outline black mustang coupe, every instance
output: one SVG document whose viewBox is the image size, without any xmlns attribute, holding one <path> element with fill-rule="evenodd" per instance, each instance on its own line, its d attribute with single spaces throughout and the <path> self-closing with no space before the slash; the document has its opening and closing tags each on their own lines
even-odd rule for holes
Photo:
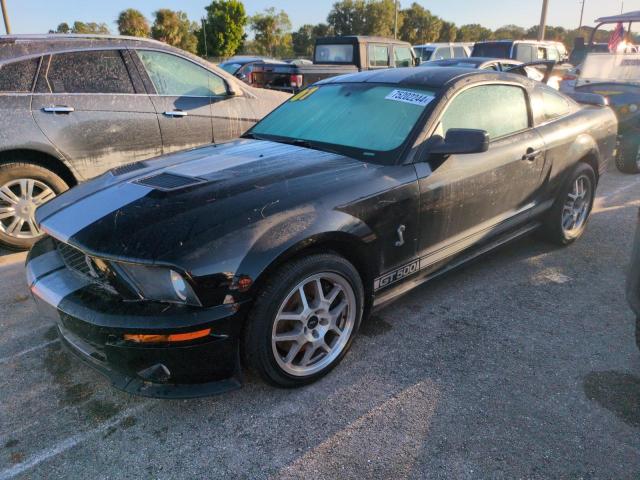
<svg viewBox="0 0 640 480">
<path fill-rule="evenodd" d="M 33 247 L 27 261 L 28 284 L 37 302 L 54 315 L 63 345 L 109 377 L 117 387 L 140 395 L 181 398 L 220 392 L 240 385 L 242 363 L 276 386 L 293 387 L 308 384 L 329 372 L 345 355 L 370 310 L 447 270 L 537 228 L 549 239 L 565 246 L 581 236 L 588 221 L 599 176 L 615 152 L 617 123 L 614 113 L 606 106 L 582 105 L 542 84 L 517 75 L 450 68 L 409 68 L 358 73 L 322 81 L 290 99 L 235 142 L 195 149 L 115 169 L 60 196 L 37 209 L 37 222 L 48 235 Z"/>
</svg>

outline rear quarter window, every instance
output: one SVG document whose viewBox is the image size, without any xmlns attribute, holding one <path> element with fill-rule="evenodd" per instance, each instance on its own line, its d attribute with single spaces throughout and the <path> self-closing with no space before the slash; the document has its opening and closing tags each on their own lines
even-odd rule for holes
<svg viewBox="0 0 640 480">
<path fill-rule="evenodd" d="M 39 58 L 10 63 L 0 66 L 0 92 L 7 93 L 26 93 L 31 92 L 39 61 Z"/>
<path fill-rule="evenodd" d="M 552 90 L 543 89 L 541 91 L 543 106 L 544 117 L 547 121 L 567 115 L 571 112 L 571 105 L 567 99 L 563 95 L 559 94 Z"/>
</svg>

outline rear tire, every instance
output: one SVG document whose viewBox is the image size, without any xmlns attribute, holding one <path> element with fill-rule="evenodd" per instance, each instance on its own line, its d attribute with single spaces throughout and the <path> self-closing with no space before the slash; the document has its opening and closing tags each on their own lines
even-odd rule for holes
<svg viewBox="0 0 640 480">
<path fill-rule="evenodd" d="M 582 236 L 587 225 L 595 197 L 596 181 L 594 170 L 590 165 L 580 162 L 569 176 L 560 190 L 553 206 L 544 219 L 543 227 L 541 232 L 544 239 L 553 243 L 563 246 L 568 245 Z"/>
<path fill-rule="evenodd" d="M 298 387 L 314 382 L 331 371 L 342 359 L 349 349 L 361 323 L 364 303 L 364 290 L 360 276 L 354 266 L 344 258 L 332 253 L 318 253 L 301 258 L 284 265 L 269 278 L 266 285 L 258 295 L 246 323 L 243 335 L 243 356 L 248 367 L 259 374 L 265 381 L 275 386 L 289 388 Z"/>
<path fill-rule="evenodd" d="M 47 169 L 36 164 L 18 162 L 0 163 L 0 247 L 15 251 L 27 250 L 43 235 L 35 224 L 35 209 L 39 206 L 68 189 L 68 185 L 58 175 Z"/>
<path fill-rule="evenodd" d="M 617 169 L 624 173 L 635 174 L 640 173 L 640 141 L 634 138 L 622 137 L 615 160 Z"/>
</svg>

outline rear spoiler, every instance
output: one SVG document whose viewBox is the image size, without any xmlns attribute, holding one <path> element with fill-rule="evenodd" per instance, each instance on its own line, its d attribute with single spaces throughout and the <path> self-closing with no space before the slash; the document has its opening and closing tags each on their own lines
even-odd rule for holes
<svg viewBox="0 0 640 480">
<path fill-rule="evenodd" d="M 583 104 L 592 105 L 600 107 L 604 107 L 609 106 L 609 99 L 601 95 L 592 93 L 576 92 L 572 92 L 570 93 L 564 93 L 568 96 L 579 103 Z"/>
</svg>

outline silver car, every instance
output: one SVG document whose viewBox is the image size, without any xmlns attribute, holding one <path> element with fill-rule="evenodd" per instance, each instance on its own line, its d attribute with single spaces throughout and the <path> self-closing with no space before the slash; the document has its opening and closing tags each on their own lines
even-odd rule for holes
<svg viewBox="0 0 640 480">
<path fill-rule="evenodd" d="M 57 35 L 0 36 L 0 212 L 0 245 L 12 249 L 28 249 L 41 234 L 34 220 L 34 211 L 41 204 L 80 182 L 115 168 L 135 169 L 137 162 L 164 154 L 205 144 L 226 142 L 237 137 L 290 96 L 283 93 L 252 88 L 215 66 L 195 56 L 157 41 L 125 37 Z"/>
</svg>

